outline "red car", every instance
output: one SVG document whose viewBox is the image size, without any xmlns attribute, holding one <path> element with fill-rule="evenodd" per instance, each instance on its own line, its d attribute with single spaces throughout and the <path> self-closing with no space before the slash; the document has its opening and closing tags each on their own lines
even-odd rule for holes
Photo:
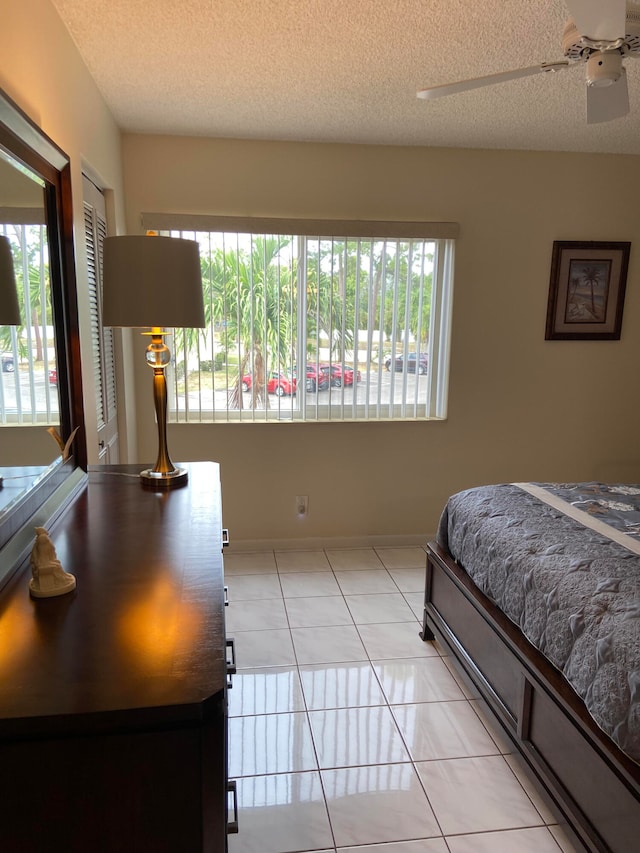
<svg viewBox="0 0 640 853">
<path fill-rule="evenodd" d="M 346 386 L 354 384 L 354 369 L 346 365 L 345 365 L 343 370 L 342 365 L 337 364 L 327 365 L 321 365 L 321 367 L 329 369 L 331 376 L 331 386 L 336 387 Z M 355 382 L 361 382 L 361 374 L 359 370 L 356 370 L 355 375 Z"/>
<path fill-rule="evenodd" d="M 331 384 L 331 379 L 329 366 L 325 364 L 306 363 L 306 390 L 310 392 L 322 391 L 328 389 Z"/>
<path fill-rule="evenodd" d="M 57 370 L 58 369 L 54 368 L 49 370 L 49 384 L 57 386 L 58 379 L 57 378 Z"/>
<path fill-rule="evenodd" d="M 269 375 L 267 383 L 267 392 L 276 394 L 278 396 L 289 396 L 296 393 L 296 381 L 295 377 L 290 379 L 284 374 L 273 370 Z M 245 374 L 242 379 L 242 391 L 249 391 L 252 386 L 252 374 Z"/>
</svg>

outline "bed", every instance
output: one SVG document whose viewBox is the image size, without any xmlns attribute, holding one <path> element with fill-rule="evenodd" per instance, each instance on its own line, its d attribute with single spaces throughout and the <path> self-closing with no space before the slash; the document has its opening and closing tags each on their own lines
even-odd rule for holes
<svg viewBox="0 0 640 853">
<path fill-rule="evenodd" d="M 640 849 L 640 485 L 591 483 L 523 483 L 478 487 L 450 496 L 443 511 L 435 541 L 428 544 L 422 639 L 437 638 L 455 657 L 553 801 L 557 813 L 589 851 L 628 853 Z"/>
</svg>

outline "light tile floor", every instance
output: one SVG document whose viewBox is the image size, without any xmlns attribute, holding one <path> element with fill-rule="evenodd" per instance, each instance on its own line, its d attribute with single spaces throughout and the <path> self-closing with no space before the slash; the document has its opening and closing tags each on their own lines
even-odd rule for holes
<svg viewBox="0 0 640 853">
<path fill-rule="evenodd" d="M 237 669 L 229 695 L 229 775 L 237 780 L 240 833 L 229 837 L 229 853 L 549 853 L 577 853 L 511 752 L 508 742 L 484 713 L 481 702 L 468 692 L 438 643 L 425 643 L 417 636 L 421 626 L 425 552 L 420 546 L 225 554 L 225 576 L 228 587 L 227 635 L 235 637 Z"/>
</svg>

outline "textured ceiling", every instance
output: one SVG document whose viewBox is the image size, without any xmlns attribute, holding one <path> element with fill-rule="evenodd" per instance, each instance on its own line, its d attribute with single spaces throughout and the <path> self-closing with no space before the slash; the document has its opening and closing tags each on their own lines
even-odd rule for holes
<svg viewBox="0 0 640 853">
<path fill-rule="evenodd" d="M 562 0 L 300 0 L 82 0 L 52 0 L 122 130 L 133 132 L 280 140 L 628 153 L 640 154 L 640 58 L 625 59 L 632 112 L 627 117 L 599 125 L 586 125 L 584 69 L 581 65 L 559 74 L 543 74 L 428 102 L 415 98 L 419 88 L 562 59 L 561 38 L 568 12 Z"/>
</svg>

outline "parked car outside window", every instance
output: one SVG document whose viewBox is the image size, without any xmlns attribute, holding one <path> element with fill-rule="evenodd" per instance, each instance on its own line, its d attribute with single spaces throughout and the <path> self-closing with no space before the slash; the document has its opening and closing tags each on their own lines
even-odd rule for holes
<svg viewBox="0 0 640 853">
<path fill-rule="evenodd" d="M 336 387 L 354 385 L 354 370 L 346 364 L 343 371 L 342 365 L 335 364 L 329 365 L 324 363 L 321 367 L 330 369 L 331 379 L 331 386 Z M 355 375 L 355 382 L 361 382 L 361 374 L 360 370 L 356 370 Z"/>
<path fill-rule="evenodd" d="M 269 374 L 267 382 L 267 392 L 275 394 L 278 396 L 290 396 L 296 393 L 296 381 L 295 377 L 291 378 L 280 372 L 274 371 Z M 242 379 L 242 391 L 249 391 L 252 386 L 252 374 L 245 374 Z"/>
<path fill-rule="evenodd" d="M 394 371 L 405 371 L 415 373 L 417 364 L 417 373 L 423 375 L 427 373 L 428 365 L 428 358 L 426 353 L 420 353 L 418 359 L 416 353 L 409 353 L 407 357 L 406 367 L 405 362 L 404 355 L 396 355 L 394 362 L 390 356 L 385 361 L 385 367 L 390 371 L 392 363 Z"/>
<path fill-rule="evenodd" d="M 14 372 L 15 368 L 13 356 L 9 354 L 2 354 L 2 372 Z"/>
<path fill-rule="evenodd" d="M 306 390 L 310 392 L 314 392 L 328 389 L 331 384 L 331 376 L 329 366 L 321 364 L 317 365 L 313 363 L 307 363 L 306 368 Z M 294 369 L 294 377 L 297 371 Z"/>
</svg>

